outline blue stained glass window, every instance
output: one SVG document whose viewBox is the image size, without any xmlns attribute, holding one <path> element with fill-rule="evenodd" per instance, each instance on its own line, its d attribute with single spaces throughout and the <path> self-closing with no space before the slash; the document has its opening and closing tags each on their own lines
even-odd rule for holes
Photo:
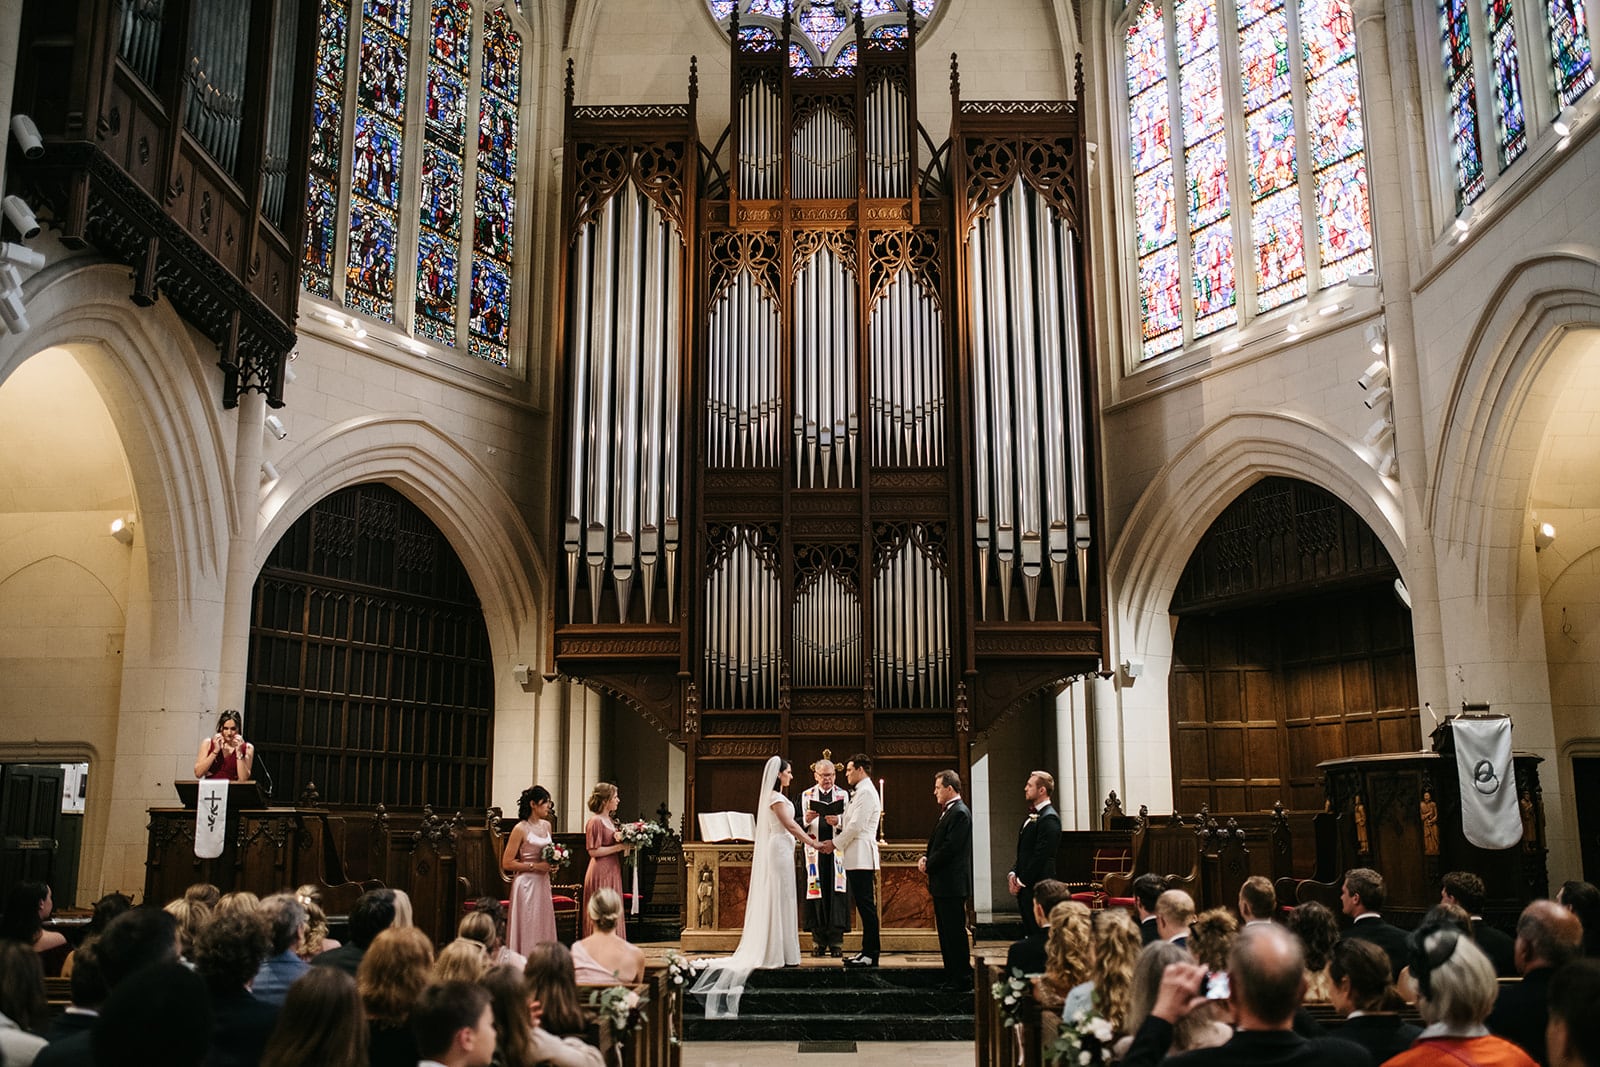
<svg viewBox="0 0 1600 1067">
<path fill-rule="evenodd" d="M 1510 0 L 1485 0 L 1485 15 L 1490 40 L 1500 163 L 1502 170 L 1519 157 L 1527 146 L 1526 129 L 1519 78 L 1519 64 L 1515 20 Z"/>
<path fill-rule="evenodd" d="M 510 277 L 515 248 L 514 238 L 516 145 L 519 122 L 516 87 L 520 80 L 521 40 L 502 11 L 491 11 L 484 17 L 484 75 L 479 121 L 480 163 L 477 192 L 474 199 L 473 256 L 469 302 L 469 352 L 501 366 L 509 366 L 508 332 L 512 306 Z"/>
<path fill-rule="evenodd" d="M 1127 81 L 1129 93 L 1130 151 L 1134 168 L 1134 208 L 1137 227 L 1138 283 L 1142 325 L 1141 348 L 1142 358 L 1154 357 L 1182 345 L 1183 339 L 1182 281 L 1177 242 L 1177 218 L 1171 131 L 1171 104 L 1167 70 L 1168 48 L 1162 9 L 1157 0 L 1143 0 L 1125 36 Z"/>
<path fill-rule="evenodd" d="M 307 230 L 302 259 L 302 285 L 310 292 L 331 299 L 335 237 L 338 212 L 339 171 L 342 164 L 341 146 L 343 102 L 349 32 L 349 0 L 321 0 L 319 7 L 319 31 L 312 99 L 313 119 L 311 133 L 307 201 Z"/>
<path fill-rule="evenodd" d="M 303 274 L 305 289 L 326 298 L 332 298 L 331 281 L 335 231 L 337 216 L 337 189 L 320 176 L 312 175 L 309 184 L 307 203 L 307 229 L 303 262 Z"/>
<path fill-rule="evenodd" d="M 857 65 L 858 47 L 856 43 L 852 42 L 847 44 L 842 47 L 835 58 L 833 65 L 840 68 L 849 69 L 853 68 Z"/>
<path fill-rule="evenodd" d="M 710 13 L 726 31 L 735 12 L 738 17 L 741 48 L 750 52 L 779 47 L 785 11 L 791 18 L 789 52 L 791 70 L 802 71 L 823 67 L 849 69 L 857 63 L 856 20 L 858 8 L 868 39 L 900 40 L 908 37 L 906 22 L 914 12 L 919 29 L 933 16 L 941 0 L 852 0 L 849 4 L 815 0 L 706 0 Z"/>
<path fill-rule="evenodd" d="M 791 42 L 789 46 L 789 65 L 792 70 L 799 71 L 811 69 L 814 65 L 811 55 L 801 43 Z"/>
<path fill-rule="evenodd" d="M 1453 153 L 1457 170 L 1457 192 L 1461 202 L 1470 203 L 1480 195 L 1486 186 L 1478 133 L 1475 79 L 1467 4 L 1467 0 L 1439 0 L 1441 43 L 1447 94 L 1449 99 Z"/>
<path fill-rule="evenodd" d="M 461 239 L 461 198 L 464 181 L 464 140 L 468 67 L 471 57 L 472 8 L 467 0 L 432 0 L 425 108 L 425 142 L 421 163 L 418 242 L 416 257 L 416 299 L 413 320 L 414 331 L 448 346 L 457 344 L 458 267 Z"/>
<path fill-rule="evenodd" d="M 1550 38 L 1556 95 L 1561 107 L 1570 106 L 1595 83 L 1590 39 L 1582 0 L 1546 0 L 1546 23 Z"/>
</svg>

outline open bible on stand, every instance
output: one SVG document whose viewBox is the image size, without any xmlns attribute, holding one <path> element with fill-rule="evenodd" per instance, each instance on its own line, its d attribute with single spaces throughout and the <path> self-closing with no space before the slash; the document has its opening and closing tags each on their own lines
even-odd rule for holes
<svg viewBox="0 0 1600 1067">
<path fill-rule="evenodd" d="M 751 813 L 732 811 L 699 813 L 698 817 L 701 840 L 707 842 L 742 841 L 754 841 L 755 827 L 755 818 Z"/>
</svg>

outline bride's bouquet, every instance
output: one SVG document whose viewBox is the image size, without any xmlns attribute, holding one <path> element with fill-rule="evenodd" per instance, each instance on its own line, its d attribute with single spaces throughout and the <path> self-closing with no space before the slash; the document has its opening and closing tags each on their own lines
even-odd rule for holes
<svg viewBox="0 0 1600 1067">
<path fill-rule="evenodd" d="M 551 875 L 571 864 L 571 850 L 560 844 L 552 843 L 544 846 L 541 852 L 541 859 L 551 866 Z"/>
</svg>

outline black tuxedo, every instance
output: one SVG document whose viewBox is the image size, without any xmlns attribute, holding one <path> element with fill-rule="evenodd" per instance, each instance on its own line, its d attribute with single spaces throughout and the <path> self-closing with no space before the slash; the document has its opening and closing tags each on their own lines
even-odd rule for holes
<svg viewBox="0 0 1600 1067">
<path fill-rule="evenodd" d="M 1421 1028 L 1406 1022 L 1396 1013 L 1376 1013 L 1349 1018 L 1337 1029 L 1339 1039 L 1350 1041 L 1367 1049 L 1376 1063 L 1382 1063 L 1407 1050 L 1421 1032 Z"/>
<path fill-rule="evenodd" d="M 1140 928 L 1143 945 L 1147 945 L 1160 939 L 1156 916 L 1151 916 L 1140 921 Z"/>
<path fill-rule="evenodd" d="M 1514 939 L 1504 932 L 1487 924 L 1482 918 L 1473 918 L 1472 923 L 1472 932 L 1475 943 L 1487 955 L 1494 966 L 1498 977 L 1514 977 L 1518 975 L 1514 958 Z"/>
<path fill-rule="evenodd" d="M 1032 934 L 1038 927 L 1033 916 L 1033 888 L 1040 879 L 1055 877 L 1057 856 L 1062 829 L 1060 816 L 1049 802 L 1035 811 L 1030 811 L 1019 833 L 1016 859 L 1012 871 L 1022 886 L 1017 895 L 1024 935 Z"/>
<path fill-rule="evenodd" d="M 1123 1061 L 1123 1067 L 1153 1067 L 1164 1062 L 1164 1067 L 1372 1067 L 1374 1061 L 1365 1049 L 1353 1043 L 1335 1038 L 1307 1039 L 1291 1031 L 1238 1031 L 1225 1045 L 1181 1053 L 1163 1061 L 1172 1041 L 1173 1027 L 1164 1020 L 1151 1015 L 1139 1029 Z"/>
<path fill-rule="evenodd" d="M 1512 983 L 1501 986 L 1493 1009 L 1485 1021 L 1491 1032 L 1519 1046 L 1531 1057 L 1541 1064 L 1547 1063 L 1546 1029 L 1549 1013 L 1548 988 L 1555 969 L 1546 965 L 1525 972 L 1520 983 Z"/>
<path fill-rule="evenodd" d="M 1382 948 L 1389 957 L 1392 979 L 1397 981 L 1401 970 L 1409 964 L 1409 934 L 1404 930 L 1390 924 L 1378 916 L 1356 920 L 1344 934 L 1345 939 L 1365 940 Z"/>
<path fill-rule="evenodd" d="M 970 810 L 958 797 L 943 811 L 930 836 L 925 857 L 926 870 L 946 977 L 951 983 L 972 981 L 966 924 L 966 906 L 972 885 L 972 822 Z"/>
<path fill-rule="evenodd" d="M 1047 965 L 1047 941 L 1044 930 L 1010 944 L 1008 949 L 1006 967 L 1008 975 L 1014 970 L 1019 970 L 1026 975 L 1043 974 Z"/>
</svg>

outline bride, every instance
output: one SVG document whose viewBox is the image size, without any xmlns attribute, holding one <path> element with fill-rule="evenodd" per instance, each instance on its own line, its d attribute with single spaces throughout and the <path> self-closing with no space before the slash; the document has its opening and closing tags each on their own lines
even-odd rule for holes
<svg viewBox="0 0 1600 1067">
<path fill-rule="evenodd" d="M 711 961 L 691 991 L 704 996 L 706 1018 L 736 1017 L 739 1001 L 751 971 L 800 964 L 794 860 L 796 840 L 824 852 L 832 851 L 832 843 L 815 840 L 795 821 L 793 804 L 784 794 L 794 775 L 789 762 L 776 755 L 768 760 L 762 772 L 760 800 L 758 804 L 750 886 L 741 938 L 733 956 Z"/>
</svg>

